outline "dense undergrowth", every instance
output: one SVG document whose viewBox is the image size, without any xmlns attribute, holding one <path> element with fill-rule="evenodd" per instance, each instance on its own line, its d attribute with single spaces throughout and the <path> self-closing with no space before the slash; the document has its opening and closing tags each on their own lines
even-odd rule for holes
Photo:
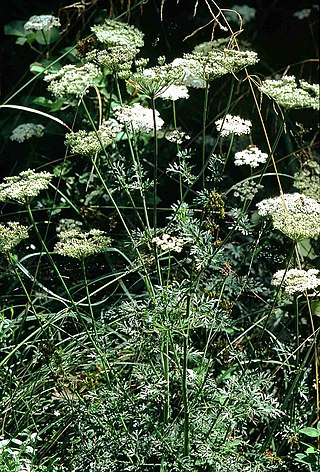
<svg viewBox="0 0 320 472">
<path fill-rule="evenodd" d="M 76 36 L 63 15 L 40 15 L 7 24 L 4 32 L 16 40 L 15 48 L 29 48 L 33 55 L 29 75 L 1 102 L 0 119 L 4 153 L 13 157 L 0 184 L 1 317 L 0 402 L 0 471 L 138 471 L 163 472 L 318 471 L 320 431 L 319 401 L 320 171 L 318 140 L 319 89 L 316 60 L 308 59 L 277 72 L 249 40 L 255 19 L 255 9 L 241 5 L 231 11 L 209 0 L 193 10 L 195 29 L 186 34 L 184 54 L 152 57 L 138 24 L 143 16 L 143 1 L 102 10 L 88 7 L 89 15 Z M 312 4 L 308 10 L 297 10 L 294 21 L 313 21 L 318 7 Z M 168 0 L 158 10 L 165 17 Z"/>
</svg>

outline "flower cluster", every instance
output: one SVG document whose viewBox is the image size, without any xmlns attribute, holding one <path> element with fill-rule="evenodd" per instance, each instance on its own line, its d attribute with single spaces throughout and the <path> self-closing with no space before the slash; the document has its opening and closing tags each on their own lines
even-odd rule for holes
<svg viewBox="0 0 320 472">
<path fill-rule="evenodd" d="M 263 200 L 257 204 L 258 214 L 262 216 L 271 216 L 274 227 L 279 230 L 292 239 L 296 241 L 308 238 L 316 238 L 320 233 L 320 204 L 315 200 L 299 193 L 294 193 L 290 194 L 284 194 L 280 196 Z"/>
<path fill-rule="evenodd" d="M 18 176 L 6 177 L 4 179 L 4 183 L 0 184 L 0 201 L 11 200 L 20 203 L 26 203 L 29 199 L 38 195 L 41 190 L 47 189 L 51 180 L 53 175 L 46 171 L 36 172 L 33 170 L 29 169 L 21 172 Z"/>
<path fill-rule="evenodd" d="M 253 168 L 255 168 L 264 163 L 267 161 L 268 155 L 267 153 L 263 153 L 257 146 L 251 145 L 253 146 L 250 146 L 246 149 L 242 151 L 235 153 L 235 158 L 234 162 L 236 166 L 244 165 L 248 165 Z"/>
<path fill-rule="evenodd" d="M 140 50 L 133 47 L 119 46 L 111 46 L 108 50 L 104 49 L 103 50 L 95 49 L 90 51 L 86 54 L 85 59 L 99 66 L 107 69 L 111 73 L 117 72 L 118 76 L 123 79 L 129 78 L 131 74 L 131 70 L 134 58 L 135 58 L 139 51 Z"/>
<path fill-rule="evenodd" d="M 175 101 L 182 98 L 187 99 L 189 98 L 189 95 L 187 87 L 183 85 L 170 85 L 162 92 L 157 96 L 160 98 Z"/>
<path fill-rule="evenodd" d="M 233 116 L 228 114 L 223 118 L 215 121 L 216 126 L 222 137 L 226 137 L 232 134 L 238 135 L 249 134 L 252 126 L 251 120 L 245 120 L 237 116 Z"/>
<path fill-rule="evenodd" d="M 99 76 L 99 70 L 97 66 L 91 63 L 88 63 L 78 67 L 74 65 L 67 65 L 63 67 L 57 72 L 49 74 L 44 77 L 45 81 L 49 82 L 48 90 L 52 92 L 54 96 L 62 98 L 67 98 L 71 95 L 75 95 L 77 97 L 81 97 L 87 92 L 89 87 L 95 84 Z"/>
<path fill-rule="evenodd" d="M 287 271 L 283 270 L 277 271 L 273 276 L 271 283 L 275 286 L 282 286 L 287 294 L 293 295 L 298 293 L 302 293 L 308 290 L 313 290 L 319 286 L 320 286 L 320 279 L 316 277 L 319 274 L 319 270 L 313 269 L 306 270 L 298 269 L 291 269 Z"/>
<path fill-rule="evenodd" d="M 31 17 L 30 17 L 28 21 L 24 24 L 24 28 L 27 33 L 34 31 L 48 31 L 55 27 L 59 27 L 61 26 L 59 18 L 56 17 L 52 15 L 35 15 Z"/>
<path fill-rule="evenodd" d="M 250 65 L 255 65 L 258 61 L 257 53 L 250 51 L 241 51 L 230 49 L 208 49 L 207 44 L 204 51 L 199 44 L 191 54 L 188 53 L 183 55 L 183 58 L 176 58 L 172 63 L 173 66 L 178 66 L 184 70 L 184 76 L 181 82 L 185 85 L 198 88 L 205 88 L 206 82 L 222 76 L 228 73 L 234 73 Z"/>
<path fill-rule="evenodd" d="M 299 192 L 318 201 L 320 204 L 320 165 L 315 161 L 306 161 L 303 165 L 300 171 L 294 174 L 294 187 L 299 190 Z"/>
<path fill-rule="evenodd" d="M 28 238 L 28 227 L 21 225 L 17 222 L 9 222 L 6 224 L 0 224 L 0 252 L 5 253 L 10 251 L 14 247 L 19 244 L 21 240 Z"/>
<path fill-rule="evenodd" d="M 176 144 L 181 144 L 184 142 L 183 141 L 191 139 L 190 136 L 183 131 L 181 131 L 177 129 L 171 131 L 169 131 L 164 135 L 165 139 L 166 139 L 171 142 L 178 143 Z"/>
<path fill-rule="evenodd" d="M 154 129 L 153 110 L 144 107 L 136 102 L 131 106 L 126 105 L 117 107 L 114 109 L 114 113 L 117 119 L 121 123 L 128 126 L 130 131 L 130 126 L 134 132 L 149 132 Z M 156 110 L 155 114 L 156 128 L 158 130 L 162 128 L 164 121 L 160 117 L 159 112 Z"/>
<path fill-rule="evenodd" d="M 206 88 L 206 81 L 203 75 L 203 71 L 200 63 L 194 58 L 190 57 L 188 58 L 177 58 L 173 60 L 172 65 L 174 68 L 179 66 L 183 73 L 181 81 L 182 84 L 188 87 L 199 88 Z"/>
<path fill-rule="evenodd" d="M 78 259 L 83 259 L 98 253 L 105 252 L 110 245 L 111 239 L 107 237 L 105 232 L 95 229 L 93 229 L 87 232 L 82 232 L 78 229 L 71 229 L 66 231 L 62 231 L 59 235 L 60 241 L 55 246 L 54 251 L 62 256 L 66 256 Z"/>
<path fill-rule="evenodd" d="M 71 146 L 72 153 L 76 154 L 80 154 L 88 156 L 92 156 L 102 151 L 103 148 L 113 143 L 118 133 L 122 131 L 123 126 L 114 119 L 108 119 L 110 120 L 103 121 L 100 127 L 96 132 L 92 131 L 88 132 L 84 130 L 67 134 L 65 144 Z"/>
<path fill-rule="evenodd" d="M 263 185 L 255 183 L 254 181 L 250 180 L 246 180 L 237 184 L 233 187 L 234 191 L 233 193 L 235 197 L 240 198 L 241 201 L 249 200 L 253 199 L 256 194 L 263 188 Z"/>
<path fill-rule="evenodd" d="M 256 9 L 247 5 L 237 5 L 237 4 L 232 6 L 231 10 L 233 10 L 239 14 L 241 16 L 243 24 L 245 24 L 249 22 L 253 19 L 255 18 L 256 13 Z M 231 11 L 225 11 L 225 16 L 229 22 L 239 22 L 239 20 L 238 15 Z"/>
<path fill-rule="evenodd" d="M 108 19 L 101 25 L 91 27 L 91 29 L 95 34 L 98 40 L 102 43 L 109 47 L 116 46 L 124 46 L 138 48 L 142 47 L 144 43 L 143 39 L 144 35 L 143 33 L 133 26 L 114 20 Z"/>
<path fill-rule="evenodd" d="M 131 84 L 135 87 L 137 91 L 151 97 L 158 98 L 156 97 L 168 98 L 170 97 L 162 96 L 171 86 L 181 86 L 180 82 L 183 78 L 184 74 L 183 68 L 178 65 L 163 63 L 162 59 L 165 59 L 161 57 L 158 60 L 162 63 L 154 67 L 146 68 L 140 67 L 139 70 L 130 77 L 129 86 Z M 186 98 L 187 91 L 184 87 L 183 90 L 180 87 L 171 89 L 171 95 L 175 96 L 178 94 L 177 98 Z"/>
<path fill-rule="evenodd" d="M 312 108 L 319 111 L 320 101 L 320 88 L 319 84 L 310 84 L 301 78 L 299 81 L 299 86 L 294 76 L 283 76 L 281 79 L 277 80 L 268 79 L 263 82 L 260 90 L 267 95 L 275 100 L 275 102 L 287 109 L 294 108 Z"/>
<path fill-rule="evenodd" d="M 16 141 L 20 143 L 21 143 L 33 137 L 41 138 L 44 134 L 45 127 L 44 126 L 40 124 L 28 123 L 23 123 L 12 130 L 12 132 L 10 138 L 12 141 Z"/>
<path fill-rule="evenodd" d="M 172 251 L 181 252 L 185 243 L 183 239 L 178 237 L 172 236 L 166 233 L 163 233 L 161 237 L 155 237 L 151 240 L 164 251 Z"/>
<path fill-rule="evenodd" d="M 293 13 L 294 14 L 292 15 L 300 20 L 302 20 L 310 16 L 312 10 L 309 8 L 304 8 L 304 9 L 297 11 Z"/>
</svg>

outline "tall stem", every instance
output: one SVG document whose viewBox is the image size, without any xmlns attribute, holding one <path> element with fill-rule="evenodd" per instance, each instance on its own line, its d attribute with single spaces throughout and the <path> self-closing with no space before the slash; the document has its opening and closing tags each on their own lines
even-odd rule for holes
<svg viewBox="0 0 320 472">
<path fill-rule="evenodd" d="M 209 83 L 210 82 L 206 81 L 205 93 L 204 98 L 203 114 L 202 129 L 202 170 L 201 168 L 202 176 L 202 185 L 203 191 L 205 188 L 205 177 L 206 155 L 206 125 L 207 119 L 208 101 Z"/>
<path fill-rule="evenodd" d="M 72 296 L 71 295 L 69 290 L 65 283 L 65 282 L 57 266 L 52 258 L 50 253 L 47 248 L 45 243 L 38 229 L 37 225 L 35 221 L 29 204 L 27 202 L 27 209 L 30 220 L 39 241 L 41 245 L 42 250 L 46 255 L 47 256 L 52 267 L 56 273 L 61 283 L 71 302 L 74 308 L 78 311 Z"/>
<path fill-rule="evenodd" d="M 189 456 L 190 450 L 190 421 L 189 400 L 188 396 L 187 375 L 188 361 L 189 339 L 189 320 L 188 322 L 188 326 L 186 331 L 183 337 L 183 355 L 182 378 L 182 386 L 183 404 L 184 426 L 184 445 L 183 450 L 184 456 Z M 187 300 L 187 304 L 186 311 L 187 319 L 189 319 L 191 302 L 191 296 L 189 293 Z"/>
<path fill-rule="evenodd" d="M 153 184 L 153 221 L 154 231 L 156 231 L 157 225 L 157 190 L 158 168 L 158 144 L 157 133 L 156 118 L 155 99 L 153 96 L 151 99 L 152 110 L 153 116 L 154 138 L 154 159 L 153 163 L 154 167 Z"/>
</svg>

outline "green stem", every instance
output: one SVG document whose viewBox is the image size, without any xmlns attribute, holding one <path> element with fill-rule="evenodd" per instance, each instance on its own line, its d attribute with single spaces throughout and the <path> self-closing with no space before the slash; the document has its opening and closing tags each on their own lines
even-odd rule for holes
<svg viewBox="0 0 320 472">
<path fill-rule="evenodd" d="M 189 456 L 190 450 L 190 420 L 189 401 L 188 397 L 187 376 L 188 360 L 189 338 L 189 321 L 187 330 L 184 334 L 183 339 L 183 355 L 182 378 L 182 388 L 183 404 L 184 426 L 184 445 L 183 450 L 184 456 Z M 187 299 L 187 303 L 186 312 L 187 319 L 189 319 L 191 302 L 191 295 L 189 294 Z"/>
<path fill-rule="evenodd" d="M 42 251 L 46 254 L 52 267 L 56 273 L 62 285 L 72 304 L 76 311 L 78 311 L 75 303 L 72 296 L 71 295 L 69 290 L 65 283 L 63 278 L 57 266 L 52 258 L 50 253 L 46 246 L 46 245 L 39 231 L 36 223 L 33 216 L 29 203 L 26 204 L 30 220 L 39 241 L 41 246 Z"/>
<path fill-rule="evenodd" d="M 299 308 L 298 295 L 294 294 L 293 306 L 295 318 L 295 326 L 296 346 L 296 367 L 298 370 L 299 366 L 299 360 L 300 362 L 299 355 L 300 340 L 299 327 Z"/>
<path fill-rule="evenodd" d="M 154 163 L 153 161 L 154 166 L 153 187 L 153 221 L 154 231 L 156 231 L 157 225 L 157 189 L 158 167 L 158 141 L 157 136 L 156 117 L 155 100 L 153 96 L 151 99 L 152 111 L 153 115 L 154 137 Z"/>
<path fill-rule="evenodd" d="M 205 93 L 204 98 L 203 116 L 202 129 L 202 171 L 201 169 L 202 175 L 202 185 L 203 191 L 205 188 L 205 178 L 206 156 L 206 125 L 207 119 L 208 103 L 209 87 L 209 83 L 210 82 L 206 81 Z"/>
<path fill-rule="evenodd" d="M 165 384 L 166 394 L 165 400 L 163 417 L 164 423 L 167 423 L 170 415 L 170 383 L 169 360 L 169 336 L 167 328 L 165 331 L 165 337 L 162 348 L 162 358 L 164 373 Z"/>
<path fill-rule="evenodd" d="M 177 130 L 177 124 L 176 109 L 175 102 L 173 99 L 172 103 L 173 121 L 174 129 Z M 182 176 L 179 172 L 179 183 L 180 199 L 182 202 L 183 196 L 183 185 Z M 177 149 L 177 155 L 180 156 L 180 146 L 177 141 L 176 145 Z M 181 165 L 181 160 L 179 156 L 179 168 Z"/>
</svg>

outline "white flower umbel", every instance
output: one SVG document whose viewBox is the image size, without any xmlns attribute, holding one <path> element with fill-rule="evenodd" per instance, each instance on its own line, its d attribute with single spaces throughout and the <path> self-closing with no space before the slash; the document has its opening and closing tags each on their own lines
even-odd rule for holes
<svg viewBox="0 0 320 472">
<path fill-rule="evenodd" d="M 299 19 L 300 20 L 302 20 L 309 17 L 311 13 L 312 10 L 310 8 L 306 8 L 301 10 L 300 10 L 293 13 L 293 16 Z"/>
<path fill-rule="evenodd" d="M 189 98 L 189 95 L 187 87 L 183 85 L 171 85 L 168 87 L 162 92 L 158 95 L 158 98 L 175 101 L 182 98 L 187 99 Z"/>
<path fill-rule="evenodd" d="M 292 295 L 305 292 L 308 290 L 313 290 L 320 286 L 320 279 L 316 276 L 319 274 L 319 270 L 313 269 L 306 270 L 298 269 L 291 269 L 286 272 L 285 270 L 280 270 L 276 272 L 273 276 L 272 281 L 272 285 L 277 286 L 282 286 L 285 292 Z"/>
<path fill-rule="evenodd" d="M 12 132 L 10 138 L 12 141 L 16 141 L 20 143 L 21 143 L 33 137 L 39 138 L 43 136 L 44 134 L 45 127 L 44 126 L 40 124 L 28 123 L 23 123 L 12 130 Z"/>
<path fill-rule="evenodd" d="M 127 24 L 114 20 L 108 19 L 101 25 L 91 27 L 91 29 L 95 34 L 98 40 L 102 43 L 109 47 L 112 46 L 129 46 L 137 48 L 143 47 L 144 43 L 143 38 L 144 34 L 136 28 Z"/>
<path fill-rule="evenodd" d="M 268 79 L 263 82 L 260 90 L 271 98 L 275 100 L 275 102 L 287 109 L 296 108 L 312 108 L 319 111 L 320 103 L 320 88 L 319 84 L 311 84 L 300 78 L 298 86 L 297 79 L 293 76 L 283 76 L 281 79 L 277 80 Z"/>
<path fill-rule="evenodd" d="M 118 121 L 123 124 L 128 126 L 130 132 L 130 126 L 134 132 L 149 132 L 154 129 L 153 114 L 152 109 L 146 108 L 136 102 L 131 106 L 126 105 L 117 107 L 114 109 L 114 113 Z M 162 128 L 164 121 L 160 117 L 159 112 L 156 110 L 155 114 L 156 128 L 158 130 Z"/>
<path fill-rule="evenodd" d="M 256 9 L 247 5 L 233 5 L 231 9 L 238 13 L 241 17 L 242 19 L 242 23 L 245 24 L 249 22 L 253 19 L 255 18 L 256 13 Z M 234 22 L 239 23 L 239 17 L 235 13 L 230 11 L 225 11 L 225 16 L 229 22 Z"/>
<path fill-rule="evenodd" d="M 97 49 L 90 51 L 86 54 L 85 59 L 106 69 L 111 73 L 117 73 L 119 78 L 128 79 L 132 73 L 131 70 L 133 61 L 140 50 L 131 46 L 113 46 L 108 49 L 99 50 Z M 107 71 L 103 71 L 106 73 Z"/>
<path fill-rule="evenodd" d="M 98 253 L 105 252 L 110 245 L 111 239 L 107 237 L 105 232 L 95 229 L 93 229 L 87 232 L 82 232 L 77 229 L 70 229 L 72 230 L 62 231 L 59 235 L 60 241 L 55 246 L 54 251 L 62 256 L 66 256 L 78 259 L 83 259 Z"/>
<path fill-rule="evenodd" d="M 183 131 L 176 129 L 177 130 L 168 131 L 164 136 L 168 141 L 173 142 L 178 144 L 182 144 L 184 142 L 183 141 L 191 139 L 191 137 Z"/>
<path fill-rule="evenodd" d="M 29 169 L 30 170 L 22 171 L 18 176 L 6 177 L 4 179 L 4 183 L 0 184 L 0 201 L 12 200 L 22 204 L 27 202 L 31 198 L 37 196 L 41 190 L 47 189 L 51 180 L 53 175 L 45 171 L 39 172 Z"/>
<path fill-rule="evenodd" d="M 82 96 L 88 91 L 89 87 L 95 84 L 99 76 L 99 70 L 97 66 L 91 63 L 86 64 L 78 67 L 74 65 L 67 65 L 63 67 L 57 72 L 49 74 L 44 77 L 45 81 L 49 82 L 48 90 L 52 92 L 55 97 L 65 98 L 71 95 L 78 97 Z"/>
<path fill-rule="evenodd" d="M 161 96 L 170 86 L 179 85 L 184 75 L 184 72 L 182 67 L 171 64 L 166 64 L 162 62 L 163 57 L 157 59 L 162 63 L 154 67 L 146 68 L 140 67 L 136 73 L 132 74 L 128 83 L 130 86 L 130 82 L 135 87 L 137 91 L 150 97 L 156 98 Z M 185 97 L 186 93 L 185 89 L 179 89 L 181 88 L 175 90 L 174 97 L 179 93 L 179 99 L 181 94 Z"/>
<path fill-rule="evenodd" d="M 164 251 L 170 251 L 181 252 L 185 243 L 183 239 L 178 237 L 172 236 L 166 233 L 163 233 L 161 237 L 155 237 L 151 240 Z"/>
<path fill-rule="evenodd" d="M 93 156 L 97 153 L 103 151 L 103 147 L 106 147 L 114 142 L 117 136 L 117 134 L 123 130 L 123 125 L 112 119 L 110 119 L 103 122 L 97 132 L 93 131 L 88 132 L 84 130 L 67 134 L 65 143 L 71 147 L 72 153 L 76 154 L 80 154 L 88 156 Z"/>
<path fill-rule="evenodd" d="M 0 252 L 5 253 L 9 251 L 18 244 L 19 244 L 21 240 L 28 238 L 28 227 L 21 225 L 17 222 L 9 222 L 5 224 L 0 224 Z"/>
<path fill-rule="evenodd" d="M 178 66 L 184 70 L 184 76 L 181 83 L 187 86 L 199 88 L 204 88 L 207 82 L 229 73 L 234 73 L 246 67 L 254 64 L 258 62 L 257 52 L 249 51 L 241 51 L 229 49 L 215 49 L 217 48 L 208 49 L 206 42 L 203 50 L 201 44 L 196 47 L 192 53 L 184 54 L 182 58 L 176 58 L 172 63 L 173 66 Z"/>
<path fill-rule="evenodd" d="M 253 180 L 246 180 L 237 184 L 233 187 L 234 191 L 233 193 L 235 197 L 240 198 L 241 201 L 249 200 L 253 199 L 256 194 L 263 188 L 263 185 L 255 183 Z"/>
<path fill-rule="evenodd" d="M 320 203 L 320 166 L 317 162 L 312 160 L 313 161 L 306 161 L 302 166 L 301 170 L 294 174 L 294 187 L 301 193 L 309 197 L 313 198 Z"/>
<path fill-rule="evenodd" d="M 255 168 L 264 163 L 267 161 L 268 155 L 267 153 L 263 153 L 257 146 L 251 145 L 246 149 L 242 151 L 235 153 L 235 158 L 234 162 L 236 166 L 247 165 L 248 165 L 253 168 Z"/>
<path fill-rule="evenodd" d="M 237 116 L 233 116 L 227 113 L 226 117 L 215 121 L 216 126 L 222 137 L 226 137 L 232 134 L 239 135 L 249 134 L 252 126 L 251 120 L 245 120 Z"/>
<path fill-rule="evenodd" d="M 56 17 L 52 15 L 35 15 L 31 17 L 30 17 L 28 21 L 24 24 L 24 28 L 27 33 L 29 32 L 36 31 L 48 31 L 55 27 L 59 27 L 61 26 L 59 18 Z"/>
<path fill-rule="evenodd" d="M 315 200 L 299 193 L 293 193 L 263 200 L 257 204 L 258 212 L 259 216 L 268 216 L 272 218 L 273 226 L 295 241 L 302 240 L 308 238 L 316 238 L 320 233 L 320 204 Z"/>
<path fill-rule="evenodd" d="M 199 88 L 206 88 L 206 81 L 203 76 L 203 72 L 200 66 L 199 62 L 194 59 L 190 58 L 189 59 L 183 58 L 177 58 L 172 61 L 172 66 L 181 68 L 183 71 L 183 77 L 181 81 L 184 85 L 188 87 Z"/>
</svg>

